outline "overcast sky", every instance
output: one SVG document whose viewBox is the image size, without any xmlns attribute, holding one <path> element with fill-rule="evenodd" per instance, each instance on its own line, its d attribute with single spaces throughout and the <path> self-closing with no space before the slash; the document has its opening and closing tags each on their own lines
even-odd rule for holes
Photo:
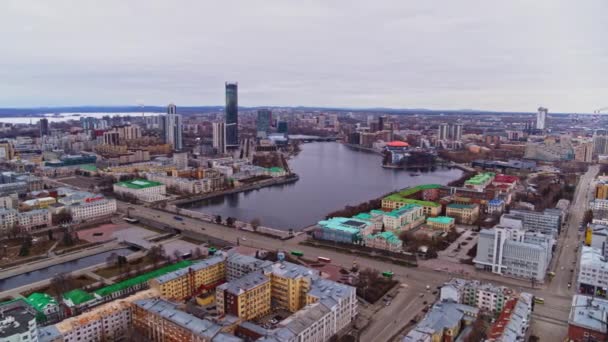
<svg viewBox="0 0 608 342">
<path fill-rule="evenodd" d="M 476 109 L 534 111 L 541 105 L 552 111 L 588 112 L 608 104 L 608 0 L 565 0 L 503 1 L 323 0 L 317 1 L 287 0 L 202 1 L 156 0 L 53 1 L 3 0 L 0 6 L 0 106 L 119 105 L 163 105 L 173 101 L 178 105 L 219 105 L 224 103 L 224 81 L 239 81 L 239 105 L 423 108 L 436 109 Z"/>
</svg>

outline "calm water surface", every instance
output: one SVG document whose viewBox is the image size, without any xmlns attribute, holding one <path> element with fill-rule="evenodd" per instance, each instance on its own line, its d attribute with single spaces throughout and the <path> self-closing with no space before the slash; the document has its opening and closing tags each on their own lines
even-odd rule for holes
<svg viewBox="0 0 608 342">
<path fill-rule="evenodd" d="M 290 161 L 290 166 L 301 178 L 295 183 L 270 187 L 211 199 L 189 205 L 193 209 L 226 217 L 231 216 L 243 221 L 248 221 L 258 217 L 262 225 L 282 229 L 299 229 L 312 225 L 329 213 L 345 206 L 359 204 L 395 190 L 410 186 L 429 183 L 445 184 L 461 176 L 462 172 L 457 169 L 440 168 L 430 172 L 421 172 L 420 176 L 410 176 L 411 171 L 386 169 L 381 168 L 381 155 L 353 150 L 339 143 L 331 142 L 302 144 L 302 151 Z"/>
<path fill-rule="evenodd" d="M 84 268 L 103 263 L 105 262 L 107 257 L 113 253 L 123 256 L 126 256 L 134 252 L 133 250 L 126 248 L 106 252 L 59 264 L 47 267 L 42 269 L 0 280 L 0 291 L 3 291 L 51 278 L 58 273 L 71 272 Z"/>
</svg>

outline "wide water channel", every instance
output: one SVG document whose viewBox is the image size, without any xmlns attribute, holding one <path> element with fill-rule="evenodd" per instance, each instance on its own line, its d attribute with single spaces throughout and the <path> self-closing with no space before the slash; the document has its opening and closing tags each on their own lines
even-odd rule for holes
<svg viewBox="0 0 608 342">
<path fill-rule="evenodd" d="M 302 144 L 302 151 L 290 161 L 290 166 L 301 178 L 295 183 L 275 186 L 208 199 L 185 206 L 187 208 L 225 217 L 234 217 L 242 221 L 248 221 L 259 217 L 261 225 L 286 230 L 291 228 L 296 230 L 311 226 L 331 212 L 342 208 L 347 205 L 355 205 L 378 197 L 382 195 L 405 187 L 428 183 L 445 184 L 460 177 L 463 173 L 459 169 L 437 168 L 433 171 L 421 172 L 419 176 L 412 176 L 410 171 L 381 168 L 381 155 L 372 153 L 357 151 L 336 142 Z"/>
<path fill-rule="evenodd" d="M 84 268 L 103 263 L 105 262 L 107 257 L 113 253 L 123 256 L 133 253 L 134 251 L 128 248 L 124 248 L 122 249 L 114 250 L 97 254 L 72 261 L 66 262 L 23 274 L 0 280 L 0 291 L 4 291 L 16 288 L 25 285 L 48 279 L 59 273 L 76 271 Z"/>
</svg>

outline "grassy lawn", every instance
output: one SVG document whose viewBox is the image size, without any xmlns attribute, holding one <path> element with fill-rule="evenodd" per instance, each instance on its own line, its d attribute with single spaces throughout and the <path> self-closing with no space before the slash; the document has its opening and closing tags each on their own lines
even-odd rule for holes
<svg viewBox="0 0 608 342">
<path fill-rule="evenodd" d="M 133 260 L 129 262 L 129 266 L 132 272 L 136 268 L 142 269 L 151 265 L 153 265 L 153 261 L 145 255 L 144 257 Z M 94 272 L 100 276 L 106 278 L 111 278 L 117 276 L 121 274 L 119 268 L 116 266 L 110 266 L 112 267 L 107 267 L 99 269 Z M 127 266 L 123 266 L 123 273 Z"/>
</svg>

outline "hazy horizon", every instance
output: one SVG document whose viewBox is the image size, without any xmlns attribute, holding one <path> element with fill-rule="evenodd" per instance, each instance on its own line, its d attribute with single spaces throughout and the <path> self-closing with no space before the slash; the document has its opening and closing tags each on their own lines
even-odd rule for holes
<svg viewBox="0 0 608 342">
<path fill-rule="evenodd" d="M 579 2 L 561 1 L 529 1 L 492 2 L 477 0 L 426 3 L 409 1 L 314 1 L 303 3 L 292 1 L 228 1 L 219 3 L 195 1 L 106 1 L 92 5 L 85 1 L 64 1 L 43 2 L 10 0 L 0 5 L 0 35 L 6 43 L 1 59 L 0 108 L 155 105 L 173 102 L 180 106 L 223 106 L 225 81 L 239 81 L 239 106 L 412 109 L 534 112 L 538 106 L 548 107 L 550 112 L 589 112 L 608 105 L 608 87 L 603 77 L 608 71 L 608 49 L 604 37 L 608 24 L 601 16 L 608 11 L 608 2 L 600 0 Z"/>
</svg>

